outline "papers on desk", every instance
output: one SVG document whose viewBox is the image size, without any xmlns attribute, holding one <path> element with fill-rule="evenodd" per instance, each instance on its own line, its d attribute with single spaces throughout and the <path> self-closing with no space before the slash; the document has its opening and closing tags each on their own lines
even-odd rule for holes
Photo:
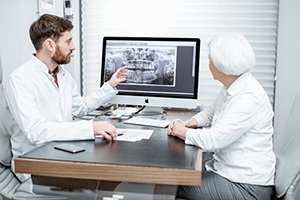
<svg viewBox="0 0 300 200">
<path fill-rule="evenodd" d="M 116 140 L 121 141 L 127 141 L 132 142 L 141 141 L 143 139 L 149 139 L 151 136 L 153 132 L 153 130 L 139 129 L 117 129 L 118 137 L 117 136 Z"/>
<path fill-rule="evenodd" d="M 149 139 L 151 136 L 153 132 L 153 130 L 139 129 L 117 129 L 117 133 L 118 135 L 116 139 L 114 140 L 120 141 L 124 141 L 135 142 L 140 141 L 143 139 Z M 95 138 L 98 139 L 103 139 L 105 138 L 101 135 L 96 135 Z"/>
</svg>

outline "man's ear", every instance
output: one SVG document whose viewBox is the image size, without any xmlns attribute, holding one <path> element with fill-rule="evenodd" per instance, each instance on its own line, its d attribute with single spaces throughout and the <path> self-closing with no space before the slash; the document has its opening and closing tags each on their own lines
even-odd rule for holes
<svg viewBox="0 0 300 200">
<path fill-rule="evenodd" d="M 50 38 L 46 39 L 43 43 L 43 45 L 48 51 L 53 52 L 55 51 L 56 45 L 54 41 L 51 39 Z"/>
</svg>

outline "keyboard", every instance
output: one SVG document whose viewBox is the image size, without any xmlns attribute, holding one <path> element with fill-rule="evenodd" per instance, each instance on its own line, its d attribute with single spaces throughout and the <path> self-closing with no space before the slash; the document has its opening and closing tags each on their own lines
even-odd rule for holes
<svg viewBox="0 0 300 200">
<path fill-rule="evenodd" d="M 139 125 L 142 126 L 148 126 L 161 128 L 165 128 L 169 125 L 170 121 L 166 120 L 158 119 L 145 118 L 137 117 L 133 117 L 129 119 L 124 121 L 125 124 Z"/>
</svg>

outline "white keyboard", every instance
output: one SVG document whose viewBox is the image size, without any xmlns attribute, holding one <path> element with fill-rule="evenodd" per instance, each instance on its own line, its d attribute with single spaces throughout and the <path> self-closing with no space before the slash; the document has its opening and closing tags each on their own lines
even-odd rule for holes
<svg viewBox="0 0 300 200">
<path fill-rule="evenodd" d="M 125 124 L 139 125 L 144 126 L 149 126 L 163 128 L 167 127 L 169 125 L 170 121 L 166 120 L 157 119 L 145 118 L 137 117 L 133 117 L 129 119 L 124 121 Z"/>
</svg>

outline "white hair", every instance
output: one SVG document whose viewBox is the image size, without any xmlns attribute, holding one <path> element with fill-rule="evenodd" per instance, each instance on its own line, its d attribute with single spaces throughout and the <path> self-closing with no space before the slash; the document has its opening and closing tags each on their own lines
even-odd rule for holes
<svg viewBox="0 0 300 200">
<path fill-rule="evenodd" d="M 234 32 L 223 34 L 215 37 L 210 41 L 208 45 L 209 57 L 217 69 L 225 74 L 230 75 L 240 75 L 252 69 L 255 65 L 255 56 L 253 50 L 251 46 L 247 40 L 242 34 Z"/>
</svg>

